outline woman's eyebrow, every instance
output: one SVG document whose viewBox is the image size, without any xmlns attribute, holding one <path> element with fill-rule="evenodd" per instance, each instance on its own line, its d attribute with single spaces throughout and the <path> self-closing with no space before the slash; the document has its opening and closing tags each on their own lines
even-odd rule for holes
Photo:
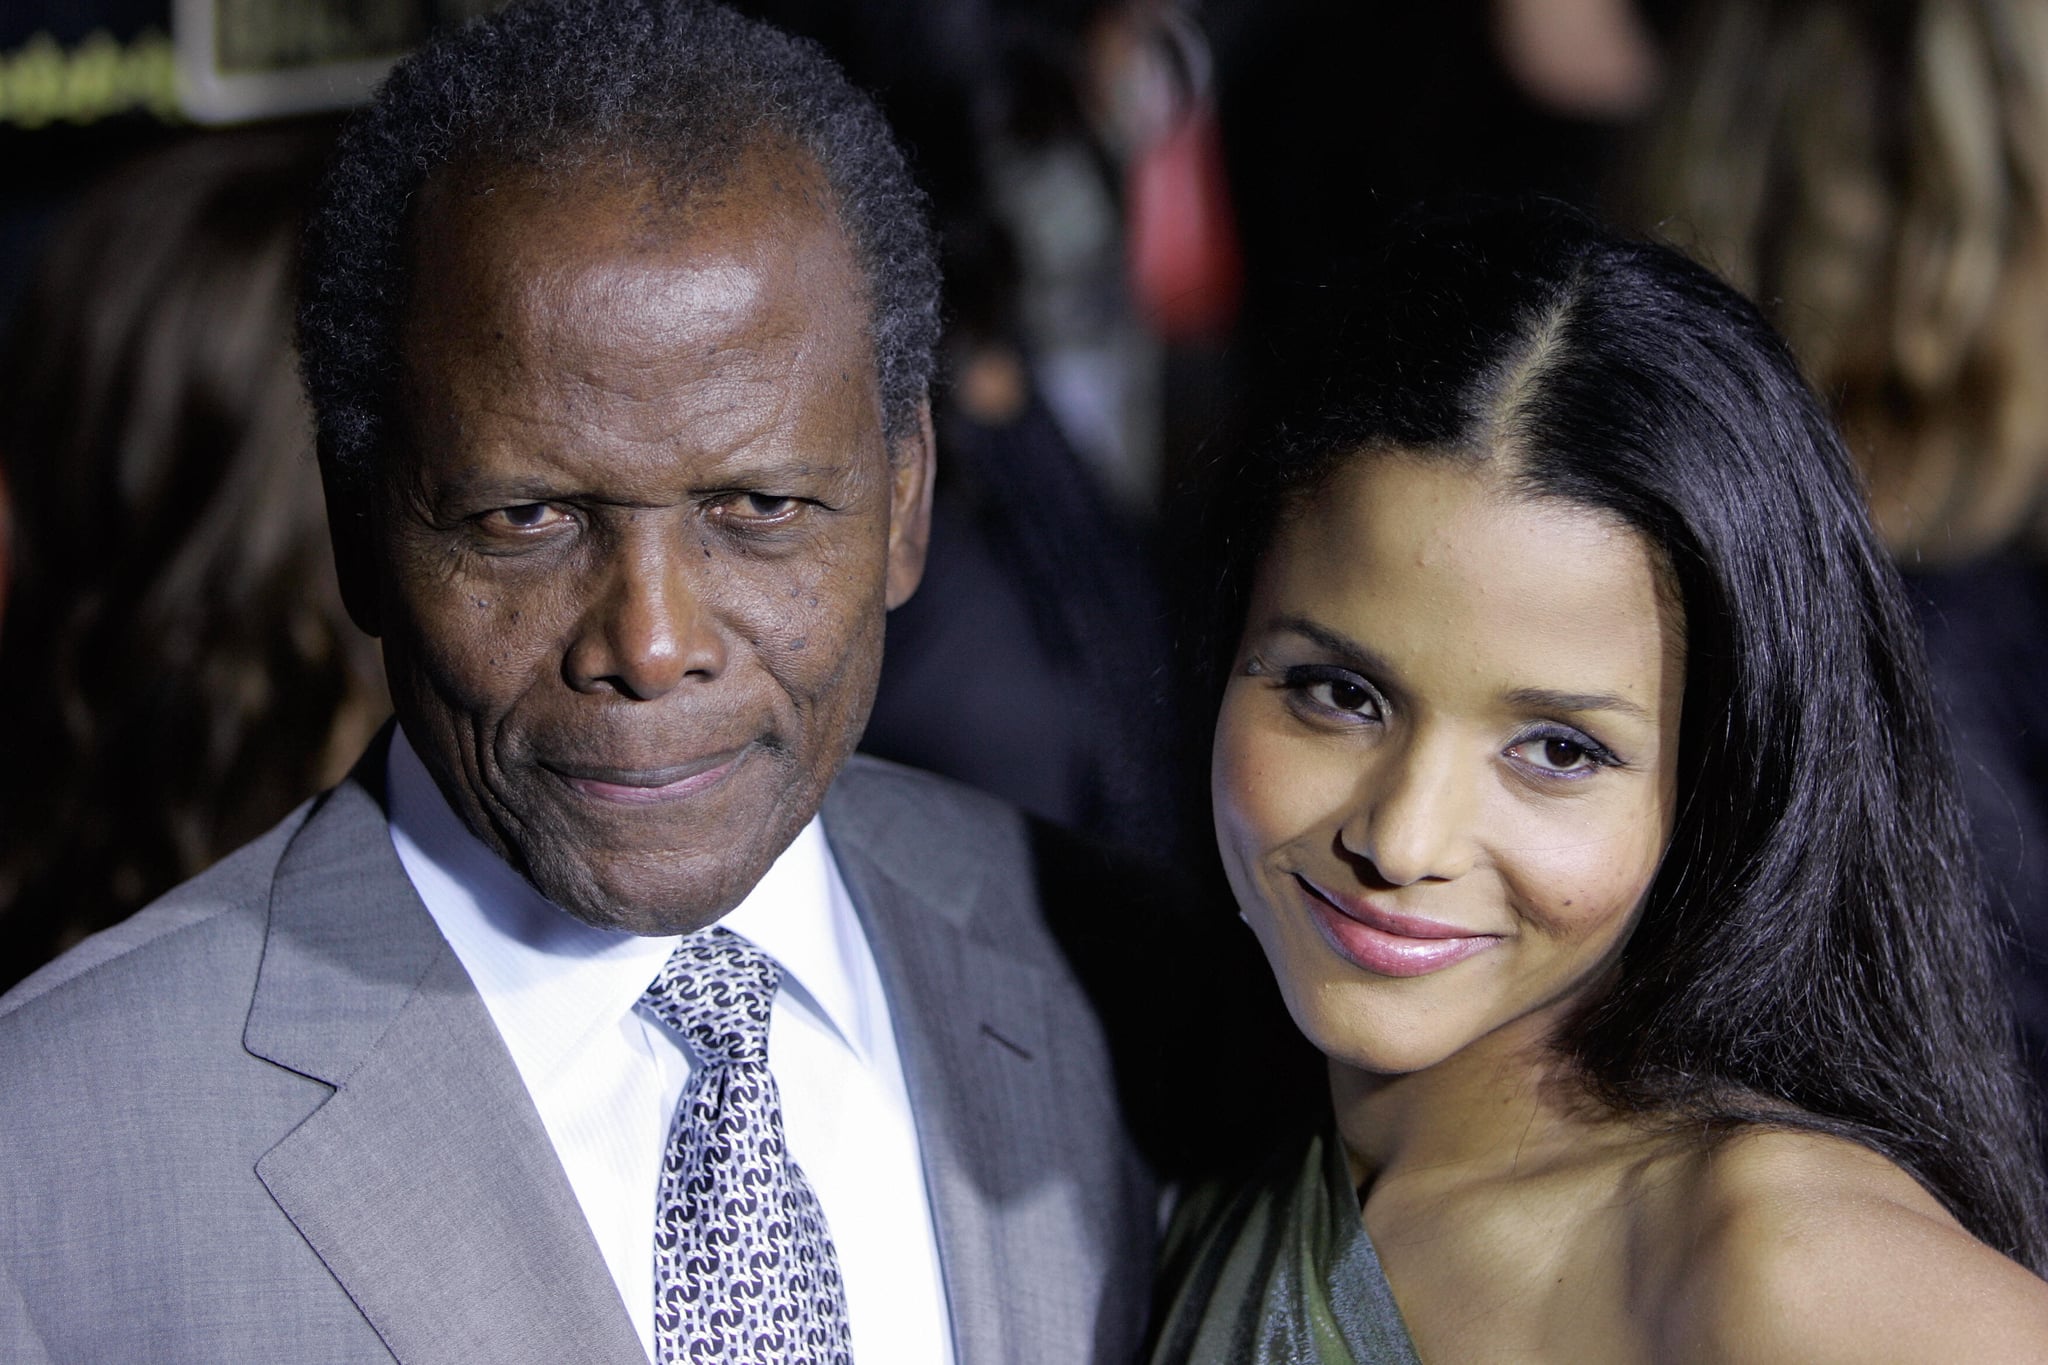
<svg viewBox="0 0 2048 1365">
<path fill-rule="evenodd" d="M 1301 636 L 1361 672 L 1384 678 L 1395 672 L 1384 658 L 1369 648 L 1304 616 L 1289 614 L 1274 618 L 1273 629 Z"/>
<path fill-rule="evenodd" d="M 1644 707 L 1624 697 L 1602 693 L 1578 693 L 1539 688 L 1520 688 L 1507 693 L 1506 700 L 1513 705 L 1532 710 L 1562 712 L 1613 711 L 1648 721 L 1653 719 Z"/>
</svg>

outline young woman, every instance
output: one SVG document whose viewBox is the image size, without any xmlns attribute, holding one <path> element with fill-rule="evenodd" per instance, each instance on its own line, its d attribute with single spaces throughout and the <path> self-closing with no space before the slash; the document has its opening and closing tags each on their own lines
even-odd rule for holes
<svg viewBox="0 0 2048 1365">
<path fill-rule="evenodd" d="M 1169 1242 L 1156 1361 L 1924 1361 L 2048 1359 L 2043 1183 L 1941 736 L 1928 702 L 1917 636 L 1837 438 L 1781 345 L 1747 302 L 1683 259 L 1551 211 L 1515 211 L 1417 230 L 1339 301 L 1347 308 L 1228 498 L 1226 601 L 1235 639 L 1216 727 L 1211 788 L 1222 864 L 1299 1027 L 1328 1058 L 1333 1124 L 1286 1149 L 1261 1180 L 1185 1199 Z"/>
</svg>

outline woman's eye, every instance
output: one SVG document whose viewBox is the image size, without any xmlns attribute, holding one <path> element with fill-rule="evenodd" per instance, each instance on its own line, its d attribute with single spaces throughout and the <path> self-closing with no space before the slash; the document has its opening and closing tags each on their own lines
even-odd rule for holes
<svg viewBox="0 0 2048 1365">
<path fill-rule="evenodd" d="M 1285 687 L 1303 702 L 1319 711 L 1370 720 L 1379 720 L 1385 707 L 1381 696 L 1370 684 L 1350 672 L 1333 668 L 1301 666 L 1287 669 L 1283 677 Z"/>
<path fill-rule="evenodd" d="M 1343 680 L 1325 680 L 1313 684 L 1307 689 L 1309 696 L 1320 704 L 1334 710 L 1350 712 L 1363 711 L 1372 705 L 1373 695 L 1363 686 L 1355 682 Z"/>
<path fill-rule="evenodd" d="M 1588 743 L 1563 736 L 1537 736 L 1517 743 L 1508 751 L 1523 762 L 1541 771 L 1561 774 L 1576 773 L 1605 765 L 1612 761 Z"/>
</svg>

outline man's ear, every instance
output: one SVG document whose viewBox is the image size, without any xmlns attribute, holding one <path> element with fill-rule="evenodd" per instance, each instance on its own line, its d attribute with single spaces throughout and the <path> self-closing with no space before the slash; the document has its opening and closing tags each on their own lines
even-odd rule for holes
<svg viewBox="0 0 2048 1365">
<path fill-rule="evenodd" d="M 366 478 L 348 476 L 337 471 L 333 460 L 323 457 L 320 462 L 330 536 L 338 582 L 345 611 L 358 628 L 373 637 L 381 636 L 377 540 L 373 509 L 374 500 Z"/>
<path fill-rule="evenodd" d="M 899 439 L 891 450 L 892 499 L 889 538 L 886 605 L 893 610 L 911 597 L 922 579 L 929 542 L 935 470 L 935 441 L 929 397 L 920 402 L 916 429 Z"/>
</svg>

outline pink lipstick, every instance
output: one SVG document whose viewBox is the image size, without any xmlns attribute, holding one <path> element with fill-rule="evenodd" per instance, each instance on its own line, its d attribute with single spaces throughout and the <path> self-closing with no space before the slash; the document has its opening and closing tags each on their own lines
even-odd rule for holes
<svg viewBox="0 0 2048 1365">
<path fill-rule="evenodd" d="M 1332 950 L 1362 969 L 1383 976 L 1406 978 L 1430 974 L 1473 956 L 1501 942 L 1501 935 L 1472 933 L 1460 927 L 1391 911 L 1365 901 L 1329 892 L 1297 874 L 1295 879 L 1303 891 L 1310 917 Z"/>
</svg>

